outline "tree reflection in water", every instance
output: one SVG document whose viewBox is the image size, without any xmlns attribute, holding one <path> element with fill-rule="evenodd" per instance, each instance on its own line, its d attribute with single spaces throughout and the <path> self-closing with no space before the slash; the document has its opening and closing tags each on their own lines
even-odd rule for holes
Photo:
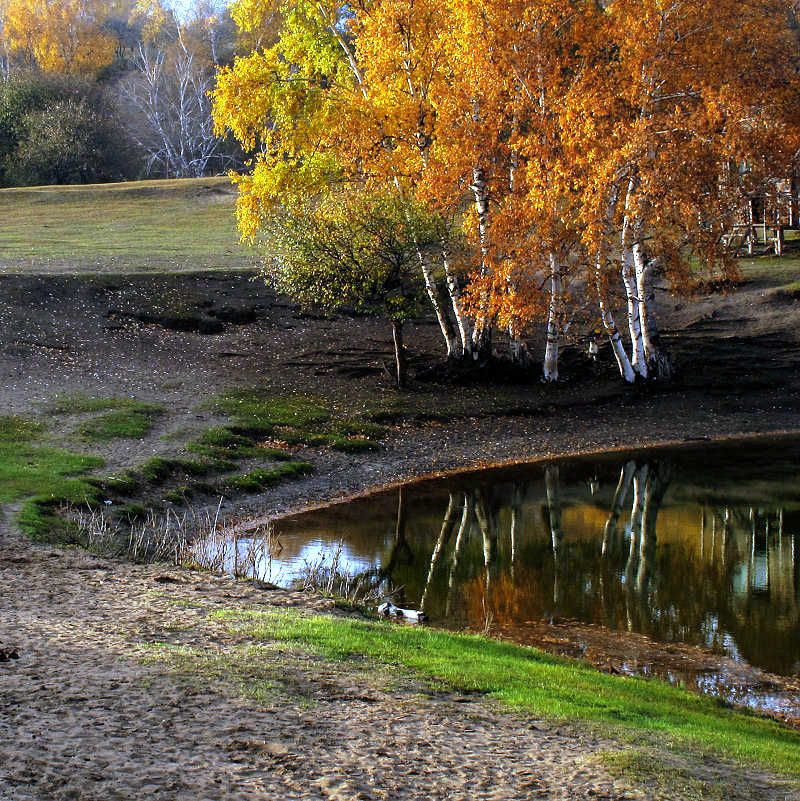
<svg viewBox="0 0 800 801">
<path fill-rule="evenodd" d="M 711 492 L 706 500 L 686 500 L 687 489 L 669 458 L 635 459 L 602 468 L 590 481 L 561 466 L 551 463 L 524 477 L 491 481 L 484 474 L 470 484 L 462 480 L 444 492 L 412 486 L 398 492 L 393 542 L 377 570 L 386 593 L 393 593 L 398 602 L 423 609 L 432 620 L 451 627 L 498 631 L 524 641 L 527 624 L 576 620 L 618 631 L 637 632 L 664 642 L 692 643 L 779 673 L 800 671 L 797 529 L 786 532 L 786 519 L 798 520 L 797 512 L 757 505 L 724 504 Z"/>
<path fill-rule="evenodd" d="M 684 643 L 783 675 L 800 675 L 800 500 L 797 489 L 800 472 L 800 442 L 788 445 L 658 451 L 621 458 L 611 456 L 526 466 L 425 482 L 283 521 L 280 525 L 284 550 L 274 558 L 276 569 L 290 575 L 294 564 L 329 547 L 342 549 L 344 566 L 361 576 L 363 582 L 403 606 L 422 609 L 435 624 L 492 633 L 520 641 L 542 643 L 547 636 L 557 641 L 565 626 L 631 642 L 640 635 L 679 649 Z M 636 655 L 627 660 L 636 669 Z"/>
</svg>

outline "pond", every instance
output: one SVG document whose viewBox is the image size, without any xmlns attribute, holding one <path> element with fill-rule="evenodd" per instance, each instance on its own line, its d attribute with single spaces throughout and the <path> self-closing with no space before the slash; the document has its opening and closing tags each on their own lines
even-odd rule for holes
<svg viewBox="0 0 800 801">
<path fill-rule="evenodd" d="M 800 714 L 800 439 L 767 439 L 722 446 L 698 445 L 546 462 L 437 478 L 281 520 L 274 527 L 271 553 L 253 562 L 253 574 L 286 587 L 308 579 L 348 580 L 350 587 L 390 597 L 399 605 L 424 610 L 433 625 L 482 632 L 586 659 L 613 673 L 655 675 L 798 721 Z"/>
</svg>

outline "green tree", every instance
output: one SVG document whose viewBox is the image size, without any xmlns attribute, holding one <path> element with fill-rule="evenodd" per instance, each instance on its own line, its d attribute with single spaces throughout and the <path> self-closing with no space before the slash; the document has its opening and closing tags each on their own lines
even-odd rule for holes
<svg viewBox="0 0 800 801">
<path fill-rule="evenodd" d="M 117 122 L 115 107 L 98 84 L 69 76 L 51 76 L 36 72 L 15 74 L 9 81 L 0 84 L 0 184 L 5 186 L 62 183 L 83 183 L 134 177 L 139 156 L 132 152 L 128 137 Z"/>
<path fill-rule="evenodd" d="M 418 314 L 425 297 L 425 287 L 419 271 L 419 253 L 441 247 L 444 225 L 441 220 L 408 203 L 394 193 L 369 194 L 359 190 L 347 189 L 329 193 L 320 201 L 276 212 L 264 221 L 260 239 L 266 254 L 263 275 L 272 286 L 306 306 L 316 306 L 329 311 L 349 307 L 360 313 L 376 316 L 390 321 L 394 340 L 396 385 L 402 389 L 406 382 L 406 364 L 402 325 L 410 318 Z"/>
</svg>

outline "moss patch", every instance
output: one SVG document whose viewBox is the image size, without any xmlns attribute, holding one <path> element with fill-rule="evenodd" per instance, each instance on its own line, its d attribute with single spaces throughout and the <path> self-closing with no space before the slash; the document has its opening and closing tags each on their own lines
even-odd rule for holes
<svg viewBox="0 0 800 801">
<path fill-rule="evenodd" d="M 121 408 L 84 422 L 78 429 L 82 437 L 89 441 L 95 442 L 121 438 L 143 438 L 151 429 L 157 417 L 163 414 L 164 410 L 161 406 L 139 403 L 132 403 Z"/>
<path fill-rule="evenodd" d="M 259 492 L 278 483 L 282 479 L 289 477 L 296 477 L 309 474 L 313 469 L 312 465 L 306 462 L 288 462 L 271 469 L 257 470 L 244 474 L 227 477 L 225 481 L 226 485 L 241 492 Z"/>
</svg>

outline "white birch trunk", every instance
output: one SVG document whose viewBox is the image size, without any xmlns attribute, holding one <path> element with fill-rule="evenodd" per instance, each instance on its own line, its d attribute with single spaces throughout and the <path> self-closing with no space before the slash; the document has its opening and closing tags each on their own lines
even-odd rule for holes
<svg viewBox="0 0 800 801">
<path fill-rule="evenodd" d="M 433 274 L 432 268 L 421 251 L 418 251 L 418 257 L 427 293 L 434 310 L 445 343 L 447 359 L 453 358 L 458 355 L 460 349 L 458 338 L 442 300 L 440 290 Z"/>
<path fill-rule="evenodd" d="M 657 348 L 653 342 L 651 329 L 654 322 L 652 307 L 652 296 L 649 286 L 649 269 L 642 241 L 643 227 L 641 221 L 637 221 L 634 227 L 635 235 L 632 251 L 636 282 L 636 292 L 638 299 L 639 315 L 644 356 L 648 367 L 654 366 L 657 358 Z"/>
<path fill-rule="evenodd" d="M 601 320 L 611 345 L 621 376 L 625 382 L 632 384 L 635 380 L 636 376 L 626 350 L 619 331 L 616 326 L 613 315 L 608 307 L 602 288 L 601 269 L 599 263 L 596 267 L 596 283 L 598 295 L 598 303 Z"/>
<path fill-rule="evenodd" d="M 447 291 L 459 338 L 459 349 L 458 354 L 462 359 L 471 356 L 473 344 L 472 342 L 473 332 L 472 322 L 464 310 L 463 299 L 460 282 L 457 275 L 452 270 L 447 251 L 443 249 L 442 259 Z"/>
<path fill-rule="evenodd" d="M 659 330 L 654 307 L 654 294 L 650 281 L 652 263 L 647 257 L 644 246 L 644 222 L 640 219 L 635 224 L 636 235 L 633 250 L 634 264 L 636 275 L 637 293 L 639 300 L 639 310 L 645 358 L 647 363 L 649 376 L 668 380 L 672 375 L 673 369 L 668 354 L 658 346 Z"/>
<path fill-rule="evenodd" d="M 546 336 L 546 343 L 543 367 L 543 379 L 547 382 L 558 382 L 558 365 L 560 338 L 560 311 L 562 288 L 560 273 L 555 255 L 552 251 L 549 255 L 551 288 Z"/>
<path fill-rule="evenodd" d="M 626 201 L 626 215 L 623 222 L 621 239 L 622 255 L 622 279 L 625 287 L 627 307 L 627 316 L 631 347 L 631 361 L 634 372 L 647 379 L 647 367 L 641 326 L 639 297 L 637 291 L 633 251 L 633 242 L 634 234 L 629 211 L 630 198 L 634 187 L 634 182 L 632 178 L 629 183 L 628 194 Z"/>
<path fill-rule="evenodd" d="M 485 173 L 482 167 L 476 166 L 473 170 L 473 180 L 471 186 L 473 192 L 478 220 L 480 245 L 481 249 L 481 263 L 480 274 L 481 278 L 485 278 L 489 275 L 488 254 L 489 210 L 489 196 Z M 491 327 L 488 317 L 489 295 L 488 290 L 483 289 L 473 329 L 472 344 L 472 354 L 474 359 L 485 358 L 490 355 L 491 347 Z"/>
<path fill-rule="evenodd" d="M 602 273 L 606 258 L 606 242 L 612 228 L 618 199 L 618 188 L 613 185 L 606 211 L 605 229 L 606 228 L 604 241 L 598 247 L 595 264 L 595 284 L 601 321 L 608 337 L 622 378 L 628 383 L 633 383 L 635 379 L 635 373 L 605 296 Z"/>
</svg>

